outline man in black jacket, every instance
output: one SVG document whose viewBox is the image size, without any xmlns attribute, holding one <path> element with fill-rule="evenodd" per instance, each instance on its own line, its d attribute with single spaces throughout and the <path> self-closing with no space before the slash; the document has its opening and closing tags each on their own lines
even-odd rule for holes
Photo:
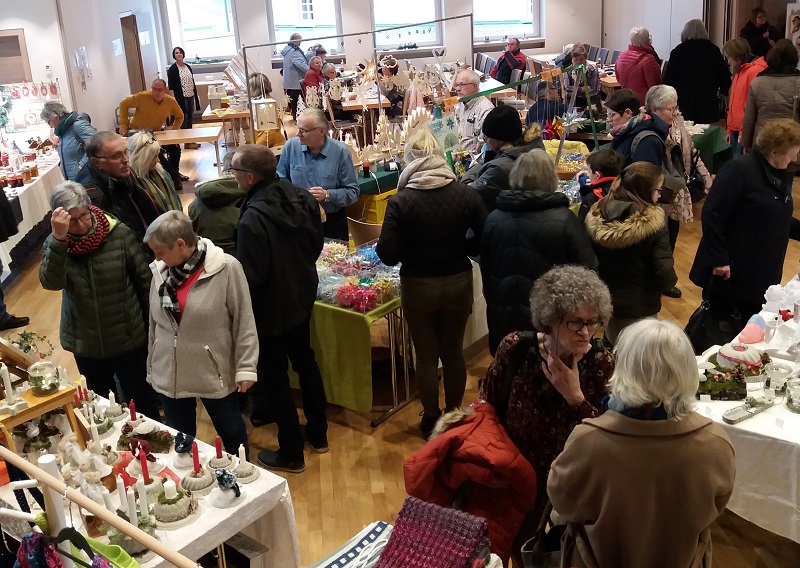
<svg viewBox="0 0 800 568">
<path fill-rule="evenodd" d="M 0 189 L 0 242 L 4 242 L 14 235 L 18 233 L 18 223 L 15 217 L 11 206 L 4 192 Z M 19 317 L 9 314 L 5 305 L 2 287 L 0 287 L 0 331 L 15 328 L 26 326 L 30 321 L 28 317 Z M 3 270 L 2 261 L 0 264 L 0 274 Z"/>
<path fill-rule="evenodd" d="M 490 76 L 505 84 L 510 83 L 512 70 L 525 70 L 527 62 L 526 56 L 521 52 L 518 38 L 512 38 L 507 41 L 506 48 L 495 66 L 491 71 Z"/>
<path fill-rule="evenodd" d="M 239 186 L 247 192 L 241 204 L 241 212 L 236 235 L 236 255 L 243 267 L 249 284 L 259 340 L 258 386 L 250 389 L 253 414 L 272 414 L 277 424 L 279 449 L 260 451 L 258 461 L 268 469 L 298 473 L 304 471 L 303 436 L 292 395 L 287 371 L 289 360 L 299 376 L 306 419 L 305 436 L 313 451 L 320 453 L 328 451 L 325 394 L 321 376 L 310 341 L 310 318 L 316 296 L 318 281 L 315 263 L 323 247 L 323 233 L 319 205 L 310 192 L 276 176 L 277 161 L 270 150 L 264 146 L 248 144 L 237 148 L 232 161 L 232 170 Z"/>
</svg>

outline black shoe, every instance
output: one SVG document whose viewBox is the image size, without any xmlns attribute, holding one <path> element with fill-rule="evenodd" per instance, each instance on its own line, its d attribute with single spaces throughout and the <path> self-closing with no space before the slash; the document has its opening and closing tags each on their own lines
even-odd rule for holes
<svg viewBox="0 0 800 568">
<path fill-rule="evenodd" d="M 682 297 L 682 293 L 680 289 L 676 287 L 672 287 L 671 289 L 666 291 L 662 292 L 663 295 L 672 298 L 680 298 Z"/>
<path fill-rule="evenodd" d="M 326 439 L 319 441 L 312 441 L 308 438 L 305 426 L 301 426 L 302 435 L 306 445 L 310 447 L 312 451 L 319 454 L 323 454 L 329 452 L 329 447 L 328 443 Z"/>
<path fill-rule="evenodd" d="M 0 325 L 0 330 L 4 330 L 16 328 L 23 327 L 29 324 L 30 320 L 28 317 L 18 317 L 11 315 L 8 320 Z"/>
<path fill-rule="evenodd" d="M 268 413 L 251 413 L 250 419 L 251 424 L 255 427 L 260 427 L 269 424 L 276 423 L 276 420 L 272 414 L 267 412 Z"/>
<path fill-rule="evenodd" d="M 189 177 L 185 175 L 181 174 L 179 174 L 181 181 L 188 181 L 189 179 Z"/>
<path fill-rule="evenodd" d="M 438 420 L 441 415 L 441 411 L 434 415 L 425 414 L 424 411 L 421 414 L 422 418 L 420 424 L 420 429 L 426 440 L 433 430 Z"/>
<path fill-rule="evenodd" d="M 304 461 L 290 461 L 282 457 L 277 451 L 268 450 L 259 451 L 257 458 L 259 463 L 269 470 L 296 473 L 300 473 L 304 471 L 305 467 Z"/>
</svg>

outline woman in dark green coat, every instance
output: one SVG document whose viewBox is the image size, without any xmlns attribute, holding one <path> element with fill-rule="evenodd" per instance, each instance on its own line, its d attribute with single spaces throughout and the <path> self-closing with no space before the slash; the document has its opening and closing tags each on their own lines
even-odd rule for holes
<svg viewBox="0 0 800 568">
<path fill-rule="evenodd" d="M 67 181 L 56 187 L 51 195 L 52 231 L 44 243 L 39 279 L 46 290 L 62 290 L 60 341 L 63 348 L 73 353 L 80 373 L 85 376 L 90 389 L 105 397 L 112 390 L 118 395 L 115 375 L 125 400 L 135 400 L 138 410 L 152 418 L 159 418 L 155 394 L 146 380 L 147 338 L 151 274 L 147 261 L 132 231 L 114 217 L 91 204 L 86 191 L 80 184 Z"/>
</svg>

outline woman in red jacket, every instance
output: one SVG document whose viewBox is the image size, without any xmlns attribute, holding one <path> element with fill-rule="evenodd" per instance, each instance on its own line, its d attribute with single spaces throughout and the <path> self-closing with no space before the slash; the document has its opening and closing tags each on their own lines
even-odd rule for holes
<svg viewBox="0 0 800 568">
<path fill-rule="evenodd" d="M 746 39 L 739 37 L 725 43 L 723 47 L 723 53 L 733 74 L 732 84 L 729 97 L 729 109 L 727 117 L 727 141 L 731 144 L 734 157 L 742 155 L 743 149 L 739 142 L 743 124 L 744 113 L 749 92 L 750 82 L 768 67 L 764 58 L 754 56 L 749 43 Z"/>
<path fill-rule="evenodd" d="M 652 38 L 647 28 L 641 27 L 634 27 L 630 32 L 630 44 L 627 50 L 620 54 L 615 64 L 615 71 L 617 79 L 621 87 L 632 90 L 638 95 L 640 100 L 644 102 L 648 88 L 662 83 L 661 69 L 652 46 Z"/>
</svg>

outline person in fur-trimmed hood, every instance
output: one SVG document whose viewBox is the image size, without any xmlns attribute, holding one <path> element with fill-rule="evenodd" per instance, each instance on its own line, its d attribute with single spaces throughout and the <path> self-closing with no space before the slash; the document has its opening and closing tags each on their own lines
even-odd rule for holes
<svg viewBox="0 0 800 568">
<path fill-rule="evenodd" d="M 626 167 L 614 183 L 608 196 L 592 206 L 585 220 L 586 228 L 599 262 L 599 274 L 612 293 L 613 315 L 605 327 L 605 338 L 613 344 L 622 329 L 637 320 L 646 317 L 656 317 L 661 308 L 661 293 L 678 283 L 663 210 L 656 204 L 663 182 L 662 168 L 649 163 L 638 162 Z"/>
<path fill-rule="evenodd" d="M 490 550 L 497 555 L 507 564 L 515 537 L 524 518 L 535 502 L 537 490 L 536 475 L 531 465 L 514 444 L 498 419 L 493 406 L 485 401 L 479 401 L 467 409 L 457 409 L 442 416 L 437 423 L 427 444 L 409 457 L 404 466 L 405 490 L 413 497 L 443 506 L 454 506 L 471 514 L 488 519 Z"/>
</svg>

